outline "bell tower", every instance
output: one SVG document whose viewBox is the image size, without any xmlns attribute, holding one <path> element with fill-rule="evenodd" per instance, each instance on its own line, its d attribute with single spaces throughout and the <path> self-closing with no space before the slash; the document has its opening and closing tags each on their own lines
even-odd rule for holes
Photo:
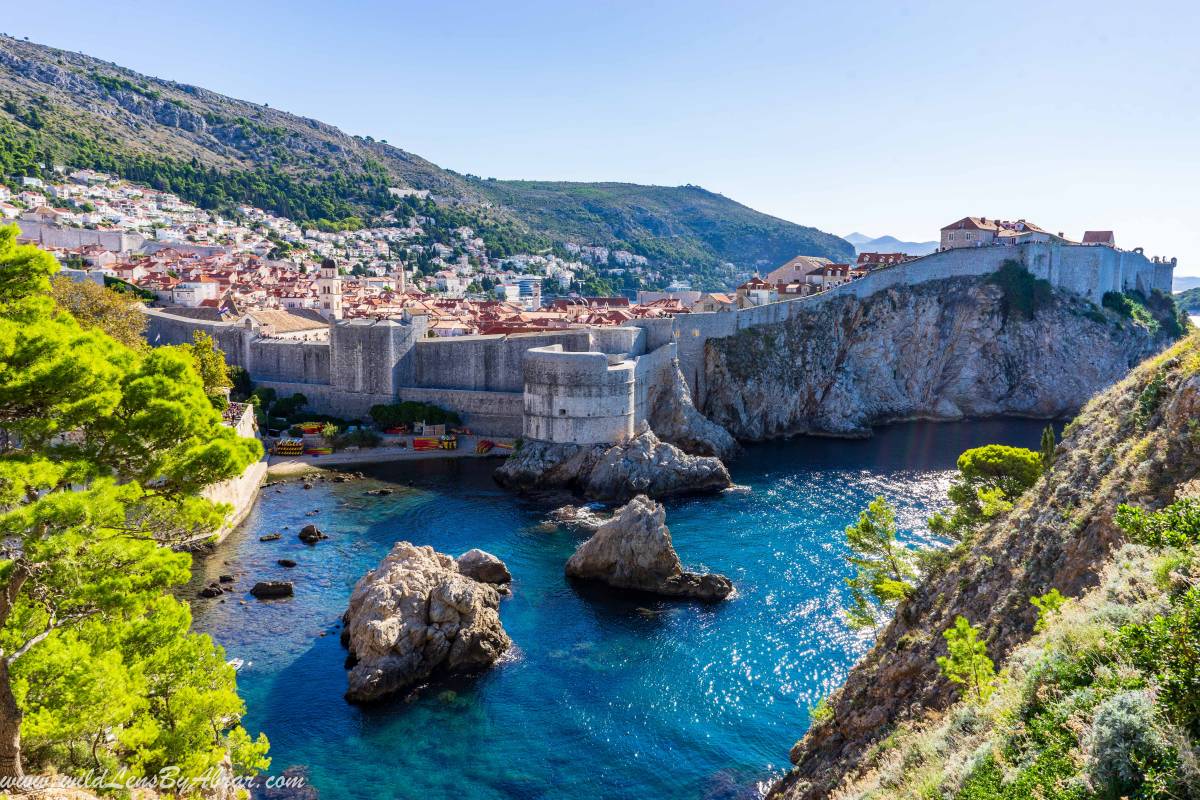
<svg viewBox="0 0 1200 800">
<path fill-rule="evenodd" d="M 321 263 L 318 280 L 316 281 L 318 296 L 318 311 L 328 319 L 337 320 L 342 318 L 342 282 L 336 262 L 333 258 L 326 258 Z"/>
</svg>

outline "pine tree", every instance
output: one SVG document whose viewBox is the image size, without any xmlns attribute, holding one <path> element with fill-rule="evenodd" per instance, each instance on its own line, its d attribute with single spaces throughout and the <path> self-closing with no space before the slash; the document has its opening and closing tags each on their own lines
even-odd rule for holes
<svg viewBox="0 0 1200 800">
<path fill-rule="evenodd" d="M 1043 472 L 1048 472 L 1053 465 L 1056 454 L 1056 436 L 1052 425 L 1047 425 L 1042 433 L 1040 449 L 1041 463 Z"/>
<path fill-rule="evenodd" d="M 873 626 L 880 610 L 890 608 L 910 594 L 915 573 L 912 553 L 897 542 L 897 529 L 894 508 L 882 497 L 877 497 L 859 517 L 858 521 L 844 529 L 851 554 L 846 558 L 855 568 L 855 575 L 846 579 L 851 595 L 851 605 L 845 612 L 848 624 L 854 628 Z"/>
<path fill-rule="evenodd" d="M 979 704 L 985 703 L 995 688 L 995 673 L 993 661 L 987 656 L 985 643 L 978 640 L 978 631 L 964 616 L 958 615 L 953 627 L 943 633 L 948 649 L 948 656 L 938 657 L 937 662 L 944 676 L 954 683 L 964 686 L 968 699 Z"/>
<path fill-rule="evenodd" d="M 262 454 L 259 444 L 222 425 L 189 356 L 175 347 L 135 352 L 97 329 L 86 330 L 51 300 L 50 278 L 58 266 L 49 254 L 15 242 L 16 228 L 0 228 L 0 454 L 0 646 L 0 778 L 23 775 L 21 739 L 27 721 L 40 752 L 93 752 L 148 771 L 170 758 L 194 766 L 216 766 L 230 749 L 251 768 L 264 762 L 265 739 L 252 744 L 236 722 L 245 709 L 236 694 L 234 674 L 209 639 L 190 634 L 186 605 L 167 594 L 170 587 L 188 580 L 190 557 L 171 546 L 215 531 L 228 511 L 199 497 L 203 487 L 237 475 Z M 169 668 L 181 674 L 182 693 L 165 707 L 150 682 Z M 179 663 L 162 663 L 170 652 L 180 654 Z"/>
</svg>

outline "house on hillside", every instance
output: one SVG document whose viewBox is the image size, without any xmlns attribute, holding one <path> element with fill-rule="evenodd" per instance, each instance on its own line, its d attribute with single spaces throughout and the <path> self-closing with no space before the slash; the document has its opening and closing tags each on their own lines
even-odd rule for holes
<svg viewBox="0 0 1200 800">
<path fill-rule="evenodd" d="M 726 293 L 705 293 L 692 305 L 691 312 L 709 312 L 728 311 L 737 308 L 737 303 L 735 298 Z"/>
</svg>

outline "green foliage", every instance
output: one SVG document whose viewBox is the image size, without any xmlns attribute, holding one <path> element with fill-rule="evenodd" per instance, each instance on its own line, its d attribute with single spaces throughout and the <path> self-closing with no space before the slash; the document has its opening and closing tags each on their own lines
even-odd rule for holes
<svg viewBox="0 0 1200 800">
<path fill-rule="evenodd" d="M 1030 598 L 1030 602 L 1038 609 L 1038 617 L 1034 627 L 1035 632 L 1041 632 L 1045 629 L 1051 617 L 1059 613 L 1067 600 L 1056 587 L 1045 594 Z"/>
<path fill-rule="evenodd" d="M 1198 286 L 1175 295 L 1173 299 L 1180 312 L 1184 314 L 1200 315 L 1200 286 Z"/>
<path fill-rule="evenodd" d="M 1193 587 L 1173 598 L 1169 612 L 1157 615 L 1147 623 L 1128 625 L 1120 630 L 1121 645 L 1134 665 L 1153 679 L 1158 691 L 1158 700 L 1167 719 L 1189 731 L 1194 736 L 1200 734 L 1200 589 Z"/>
<path fill-rule="evenodd" d="M 337 425 L 331 422 L 326 422 L 321 429 L 321 437 L 327 442 L 332 443 L 337 438 L 339 430 Z"/>
<path fill-rule="evenodd" d="M 231 384 L 231 398 L 240 402 L 244 402 L 248 401 L 255 389 L 254 383 L 249 373 L 245 368 L 238 366 L 228 366 L 228 374 Z"/>
<path fill-rule="evenodd" d="M 930 526 L 934 533 L 956 539 L 964 539 L 986 521 L 1009 511 L 1016 499 L 1035 483 L 1042 472 L 1042 455 L 1030 449 L 1000 445 L 989 445 L 965 451 L 958 459 L 959 476 L 947 492 L 953 508 L 947 513 L 936 513 L 930 520 Z"/>
<path fill-rule="evenodd" d="M 271 417 L 283 418 L 291 424 L 301 421 L 301 409 L 307 405 L 307 398 L 302 393 L 293 393 L 290 397 L 277 399 L 270 403 L 269 413 Z M 276 396 L 274 390 L 268 390 L 272 399 Z"/>
<path fill-rule="evenodd" d="M 12 227 L 0 230 L 0 415 L 6 435 L 0 441 L 0 536 L 10 543 L 0 567 L 0 723 L 29 727 L 25 730 L 31 755 L 129 765 L 138 775 L 168 760 L 198 768 L 218 765 L 243 710 L 222 655 L 207 638 L 190 636 L 186 606 L 166 594 L 189 576 L 189 557 L 171 547 L 211 533 L 223 521 L 225 509 L 198 496 L 203 487 L 237 475 L 262 454 L 259 444 L 220 424 L 192 358 L 177 347 L 135 352 L 96 328 L 85 329 L 51 302 L 49 279 L 54 259 L 34 248 L 14 245 Z M 0 762 L 21 758 L 12 741 L 0 740 Z M 265 739 L 246 750 L 249 757 L 265 746 Z M 161 703 L 164 692 L 178 699 Z M 157 685 L 154 675 L 170 675 Z"/>
<path fill-rule="evenodd" d="M 835 713 L 831 703 L 827 697 L 819 699 L 818 703 L 809 710 L 809 715 L 812 726 L 819 725 L 833 720 Z"/>
<path fill-rule="evenodd" d="M 457 425 L 461 424 L 461 419 L 457 413 L 439 407 L 433 404 L 413 401 L 405 401 L 397 403 L 372 406 L 369 411 L 372 420 L 383 429 L 421 422 L 429 424 L 444 424 Z"/>
<path fill-rule="evenodd" d="M 131 295 L 120 293 L 90 281 L 75 281 L 63 276 L 56 276 L 52 281 L 52 290 L 56 304 L 70 315 L 85 329 L 96 328 L 102 331 L 126 347 L 137 350 L 146 346 L 143 335 L 146 325 L 146 317 L 140 309 L 141 304 Z"/>
<path fill-rule="evenodd" d="M 1032 319 L 1040 309 L 1049 305 L 1053 298 L 1053 288 L 1047 280 L 1035 278 L 1019 261 L 1006 260 L 987 281 L 997 285 L 1002 289 L 1002 306 L 1006 316 L 1015 316 Z"/>
<path fill-rule="evenodd" d="M 892 608 L 912 592 L 915 573 L 913 554 L 897 542 L 897 529 L 894 510 L 884 497 L 877 497 L 860 515 L 857 521 L 844 529 L 850 553 L 847 559 L 855 569 L 855 574 L 846 579 L 852 602 L 845 612 L 848 624 L 854 628 L 873 627 L 880 611 Z"/>
<path fill-rule="evenodd" d="M 1160 328 L 1160 323 L 1147 305 L 1146 297 L 1137 290 L 1123 293 L 1110 291 L 1105 293 L 1102 298 L 1102 305 L 1116 312 L 1118 316 L 1131 321 L 1152 333 L 1156 333 Z"/>
<path fill-rule="evenodd" d="M 965 617 L 958 615 L 953 626 L 942 633 L 948 648 L 948 656 L 938 657 L 937 662 L 944 676 L 949 680 L 964 687 L 965 697 L 970 701 L 981 704 L 986 702 L 994 690 L 996 677 L 993 663 L 987 655 L 986 644 L 978 639 L 978 631 Z"/>
<path fill-rule="evenodd" d="M 1119 505 L 1113 519 L 1131 541 L 1155 548 L 1170 547 L 1183 548 L 1200 543 L 1200 499 L 1190 498 L 1176 502 L 1159 511 L 1150 512 L 1125 504 Z"/>
<path fill-rule="evenodd" d="M 210 335 L 200 330 L 194 330 L 192 344 L 182 346 L 192 360 L 196 371 L 200 375 L 205 394 L 211 397 L 231 388 L 232 384 L 224 354 Z"/>
<path fill-rule="evenodd" d="M 1134 795 L 1142 788 L 1145 768 L 1149 765 L 1173 762 L 1175 756 L 1158 723 L 1154 701 L 1144 690 L 1126 690 L 1106 699 L 1097 706 L 1088 738 L 1086 772 L 1090 782 L 1102 797 L 1117 799 Z"/>
<path fill-rule="evenodd" d="M 1053 465 L 1055 459 L 1057 446 L 1053 425 L 1047 425 L 1044 429 L 1042 434 L 1039 452 L 1041 460 L 1041 468 L 1043 472 L 1047 472 Z"/>
<path fill-rule="evenodd" d="M 375 431 L 359 428 L 359 429 L 339 435 L 335 441 L 335 445 L 338 449 L 352 446 L 364 448 L 378 447 L 382 441 L 380 434 Z"/>
<path fill-rule="evenodd" d="M 1139 428 L 1144 428 L 1158 409 L 1165 395 L 1166 387 L 1167 369 L 1159 368 L 1137 397 L 1137 408 L 1135 414 L 1135 421 Z"/>
</svg>

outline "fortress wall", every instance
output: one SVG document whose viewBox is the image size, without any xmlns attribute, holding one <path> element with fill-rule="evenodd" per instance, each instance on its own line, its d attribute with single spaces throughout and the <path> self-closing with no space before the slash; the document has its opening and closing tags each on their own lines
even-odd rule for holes
<svg viewBox="0 0 1200 800">
<path fill-rule="evenodd" d="M 193 343 L 193 331 L 200 330 L 210 335 L 225 354 L 228 364 L 250 369 L 248 347 L 252 332 L 236 323 L 200 320 L 170 315 L 156 309 L 142 308 L 147 317 L 145 337 L 150 346 L 161 346 Z"/>
<path fill-rule="evenodd" d="M 470 391 L 445 389 L 402 388 L 399 395 L 400 400 L 431 403 L 440 407 L 455 411 L 462 419 L 463 425 L 476 434 L 509 438 L 521 437 L 523 430 L 523 394 L 519 392 Z"/>
<path fill-rule="evenodd" d="M 646 344 L 647 334 L 642 328 L 634 326 L 623 326 L 619 327 L 589 328 L 589 344 L 584 350 L 612 354 L 625 354 L 636 356 L 647 352 Z"/>
<path fill-rule="evenodd" d="M 660 390 L 671 385 L 673 378 L 669 371 L 675 369 L 677 356 L 677 349 L 674 342 L 669 342 L 655 350 L 637 358 L 635 364 L 634 424 L 636 428 L 649 419 L 650 413 L 654 400 Z"/>
<path fill-rule="evenodd" d="M 249 343 L 250 362 L 251 366 L 249 370 L 253 379 L 257 382 L 268 380 L 316 384 L 330 384 L 330 345 L 323 342 L 310 342 L 275 339 L 255 339 Z"/>
<path fill-rule="evenodd" d="M 412 385 L 424 388 L 442 388 L 483 391 L 518 392 L 523 391 L 523 366 L 528 349 L 558 344 L 568 351 L 587 351 L 591 345 L 587 329 L 571 329 L 560 332 L 422 339 L 416 343 Z"/>
<path fill-rule="evenodd" d="M 590 444 L 624 441 L 633 436 L 635 425 L 635 363 L 627 359 L 610 363 L 614 358 L 602 353 L 564 351 L 560 344 L 528 351 L 524 365 L 524 435 L 529 438 L 559 443 Z"/>
<path fill-rule="evenodd" d="M 668 317 L 630 320 L 626 325 L 638 327 L 645 331 L 645 340 L 642 352 L 651 352 L 675 340 L 675 319 Z"/>
<path fill-rule="evenodd" d="M 330 381 L 333 387 L 344 391 L 380 395 L 393 395 L 399 386 L 411 382 L 413 371 L 413 345 L 426 332 L 424 317 L 408 323 L 391 320 L 355 320 L 333 326 L 330 336 Z"/>
<path fill-rule="evenodd" d="M 395 402 L 396 398 L 390 395 L 379 395 L 355 392 L 334 388 L 327 384 L 317 384 L 272 380 L 255 381 L 261 387 L 274 388 L 279 397 L 288 397 L 296 393 L 304 394 L 308 402 L 304 409 L 315 414 L 323 414 L 351 419 L 367 419 L 370 407 L 377 404 L 387 404 Z"/>
<path fill-rule="evenodd" d="M 147 240 L 141 234 L 131 233 L 115 230 L 97 230 L 67 227 L 60 227 L 54 224 L 23 220 L 16 220 L 20 230 L 20 240 L 38 244 L 44 248 L 77 248 L 90 245 L 98 245 L 107 250 L 126 252 L 141 250 Z"/>
</svg>

